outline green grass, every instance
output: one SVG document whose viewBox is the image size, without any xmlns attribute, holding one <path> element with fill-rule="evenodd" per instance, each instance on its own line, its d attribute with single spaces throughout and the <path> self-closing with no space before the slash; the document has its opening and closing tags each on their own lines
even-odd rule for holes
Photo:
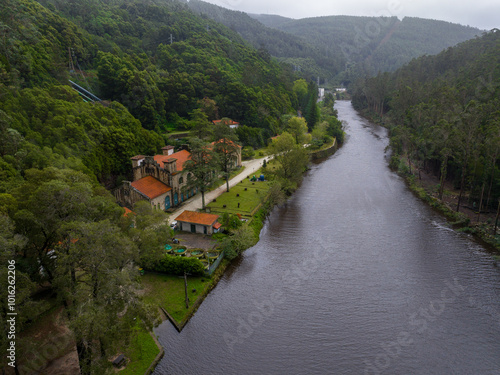
<svg viewBox="0 0 500 375">
<path fill-rule="evenodd" d="M 254 150 L 254 154 L 253 158 L 257 159 L 262 157 L 267 156 L 272 154 L 268 146 L 264 147 Z"/>
<path fill-rule="evenodd" d="M 213 186 L 207 191 L 212 191 L 220 187 L 221 186 L 226 184 L 226 180 L 223 178 L 219 178 L 214 182 Z M 245 167 L 243 166 L 234 170 L 230 173 L 230 180 L 241 173 L 243 173 L 245 169 Z"/>
<path fill-rule="evenodd" d="M 221 214 L 226 212 L 232 214 L 238 213 L 244 216 L 250 217 L 252 213 L 261 203 L 265 198 L 269 189 L 269 182 L 267 181 L 262 182 L 258 181 L 252 183 L 249 178 L 242 181 L 242 182 L 231 188 L 230 192 L 226 192 L 217 198 L 215 202 L 210 202 L 207 206 L 210 208 L 211 212 Z M 260 176 L 261 172 L 258 170 L 255 174 L 256 178 Z M 240 207 L 238 209 L 238 203 L 240 203 Z"/>
<path fill-rule="evenodd" d="M 180 323 L 188 316 L 194 303 L 211 283 L 210 277 L 200 277 L 188 276 L 188 295 L 190 302 L 189 304 L 190 308 L 186 310 L 185 301 L 184 278 L 170 275 L 147 273 L 141 278 L 143 286 L 147 289 L 143 300 L 156 306 L 163 306 L 175 320 Z"/>
<path fill-rule="evenodd" d="M 125 369 L 118 373 L 122 375 L 127 375 L 144 374 L 149 367 L 153 362 L 160 351 L 154 340 L 151 336 L 150 333 L 136 325 L 133 330 L 129 347 L 125 350 L 124 354 L 129 360 Z"/>
</svg>

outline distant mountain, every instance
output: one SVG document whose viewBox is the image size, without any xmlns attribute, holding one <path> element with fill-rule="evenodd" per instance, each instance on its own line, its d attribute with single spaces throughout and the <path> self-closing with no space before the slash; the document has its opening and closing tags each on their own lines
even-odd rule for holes
<svg viewBox="0 0 500 375">
<path fill-rule="evenodd" d="M 283 24 L 294 20 L 295 19 L 284 17 L 279 15 L 257 14 L 253 14 L 249 13 L 248 15 L 253 18 L 257 20 L 266 26 L 272 28 L 278 28 Z"/>
<path fill-rule="evenodd" d="M 427 54 L 436 54 L 446 48 L 480 35 L 482 31 L 476 28 L 451 23 L 443 21 L 406 17 L 401 21 L 395 17 L 370 17 L 336 16 L 318 17 L 286 21 L 275 16 L 251 15 L 264 24 L 294 35 L 299 36 L 312 45 L 322 48 L 325 53 L 334 55 L 341 54 L 346 63 L 357 65 L 365 73 L 375 74 L 380 71 L 393 71 L 415 58 Z"/>
<path fill-rule="evenodd" d="M 329 78 L 334 76 L 343 70 L 344 63 L 340 55 L 336 56 L 328 56 L 324 54 L 324 49 L 314 45 L 297 36 L 267 27 L 247 14 L 239 11 L 234 11 L 199 0 L 192 0 L 187 3 L 190 9 L 201 16 L 223 24 L 239 34 L 252 45 L 256 49 L 264 50 L 281 61 L 288 63 L 303 73 L 305 77 L 314 79 L 318 76 Z M 273 18 L 275 26 L 282 23 L 291 21 L 293 19 L 277 16 L 265 16 Z"/>
</svg>

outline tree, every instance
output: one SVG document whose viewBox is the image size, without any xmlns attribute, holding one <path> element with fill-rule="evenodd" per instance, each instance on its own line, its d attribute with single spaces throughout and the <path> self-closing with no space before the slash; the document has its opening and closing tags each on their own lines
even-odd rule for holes
<svg viewBox="0 0 500 375">
<path fill-rule="evenodd" d="M 293 135 L 297 144 L 301 145 L 305 143 L 307 138 L 308 127 L 305 119 L 294 116 L 288 122 L 287 130 Z"/>
<path fill-rule="evenodd" d="M 215 132 L 216 137 L 213 143 L 213 150 L 218 156 L 218 168 L 222 173 L 223 177 L 226 181 L 227 190 L 229 193 L 229 180 L 231 172 L 235 170 L 237 166 L 238 156 L 238 152 L 241 147 L 235 143 L 237 140 L 237 136 L 234 131 L 226 124 L 222 124 L 217 125 L 217 129 Z"/>
<path fill-rule="evenodd" d="M 306 106 L 307 102 L 308 87 L 307 83 L 305 79 L 300 79 L 295 81 L 293 87 L 293 91 L 296 95 L 300 106 L 303 108 Z"/>
<path fill-rule="evenodd" d="M 162 257 L 164 253 L 164 246 L 172 236 L 172 231 L 167 222 L 165 213 L 154 209 L 147 201 L 139 201 L 134 206 L 134 211 L 131 218 L 123 217 L 123 230 L 127 232 L 129 236 L 138 248 L 138 253 L 140 261 L 140 265 L 147 268 Z"/>
<path fill-rule="evenodd" d="M 106 220 L 98 222 L 75 224 L 69 234 L 74 241 L 70 241 L 69 250 L 67 257 L 78 268 L 78 275 L 72 288 L 72 294 L 67 296 L 71 301 L 69 308 L 70 326 L 75 335 L 81 374 L 104 373 L 103 369 L 109 366 L 108 357 L 114 353 L 114 344 L 121 336 L 124 326 L 130 327 L 133 321 L 130 317 L 134 317 L 139 307 L 134 280 L 137 274 L 133 266 L 137 253 L 135 245 L 128 237 L 123 235 L 119 227 Z"/>
<path fill-rule="evenodd" d="M 274 155 L 274 159 L 278 162 L 279 167 L 275 172 L 280 179 L 284 190 L 287 192 L 291 192 L 301 180 L 303 172 L 306 170 L 309 160 L 309 154 L 306 149 L 301 146 L 296 144 L 294 138 L 290 133 L 285 132 L 272 141 L 271 148 Z"/>
<path fill-rule="evenodd" d="M 199 109 L 206 115 L 209 121 L 217 120 L 219 117 L 218 111 L 218 107 L 216 104 L 215 100 L 213 100 L 207 97 L 203 97 L 205 98 L 198 100 L 198 104 L 200 105 Z"/>
<path fill-rule="evenodd" d="M 194 134 L 200 139 L 205 139 L 211 136 L 212 132 L 211 124 L 208 120 L 206 113 L 201 109 L 195 109 L 191 114 L 191 128 Z"/>
<path fill-rule="evenodd" d="M 455 128 L 455 157 L 459 162 L 461 166 L 460 191 L 459 194 L 456 211 L 459 212 L 462 199 L 465 190 L 467 173 L 469 164 L 476 154 L 477 147 L 479 146 L 480 126 L 481 107 L 476 101 L 470 101 L 462 113 Z"/>
<path fill-rule="evenodd" d="M 218 156 L 211 148 L 208 144 L 198 139 L 193 138 L 190 139 L 191 157 L 184 165 L 183 171 L 188 175 L 187 181 L 188 187 L 197 189 L 202 194 L 202 209 L 205 209 L 205 192 L 214 184 L 217 179 L 218 173 Z"/>
<path fill-rule="evenodd" d="M 4 156 L 8 154 L 14 155 L 17 151 L 23 139 L 23 138 L 18 131 L 9 127 L 9 124 L 12 120 L 4 111 L 0 110 L 0 156 Z"/>
<path fill-rule="evenodd" d="M 22 346 L 22 339 L 19 334 L 28 322 L 35 319 L 43 310 L 47 308 L 48 303 L 44 301 L 35 301 L 30 297 L 36 288 L 36 284 L 32 282 L 26 273 L 22 272 L 19 266 L 19 254 L 26 243 L 26 239 L 15 232 L 14 224 L 8 216 L 0 213 L 0 262 L 3 266 L 0 269 L 0 277 L 3 281 L 2 285 L 4 286 L 0 291 L 0 298 L 5 302 L 0 305 L 0 323 L 4 329 L 3 333 L 0 338 L 0 348 L 4 353 L 8 353 L 8 349 L 12 340 L 8 335 L 15 332 L 16 338 L 16 346 L 19 351 Z M 9 326 L 7 322 L 9 310 L 8 299 L 15 293 L 15 301 L 16 323 L 14 332 L 10 331 Z M 3 369 L 7 369 L 7 358 L 4 354 L 0 360 L 0 365 Z M 15 372 L 19 373 L 17 369 L 18 360 L 16 363 Z M 8 282 L 10 281 L 15 281 L 15 285 Z M 13 273 L 8 271 L 15 271 L 15 275 Z M 15 276 L 15 280 L 11 277 Z"/>
</svg>

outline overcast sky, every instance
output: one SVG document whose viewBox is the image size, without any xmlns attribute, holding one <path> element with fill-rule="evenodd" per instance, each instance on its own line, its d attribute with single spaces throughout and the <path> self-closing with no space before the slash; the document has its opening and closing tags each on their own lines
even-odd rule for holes
<svg viewBox="0 0 500 375">
<path fill-rule="evenodd" d="M 442 20 L 489 30 L 493 28 L 500 28 L 500 0 L 366 0 L 230 0 L 203 0 L 229 9 L 250 13 L 265 14 L 276 14 L 296 19 L 310 17 L 334 15 L 375 16 L 382 15 L 387 16 L 392 15 L 401 18 L 408 16 Z"/>
</svg>

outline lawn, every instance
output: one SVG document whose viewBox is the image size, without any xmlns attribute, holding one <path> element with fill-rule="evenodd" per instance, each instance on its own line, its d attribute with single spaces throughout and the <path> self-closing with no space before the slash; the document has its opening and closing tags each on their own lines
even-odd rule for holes
<svg viewBox="0 0 500 375">
<path fill-rule="evenodd" d="M 246 179 L 230 189 L 230 192 L 226 192 L 217 198 L 215 202 L 211 202 L 207 205 L 211 212 L 219 214 L 226 212 L 232 214 L 238 213 L 249 218 L 255 210 L 262 202 L 266 198 L 269 187 L 269 181 L 261 181 L 251 182 L 250 179 Z M 261 172 L 257 171 L 255 174 L 256 178 L 260 176 Z"/>
<path fill-rule="evenodd" d="M 150 333 L 136 325 L 133 330 L 130 340 L 131 340 L 129 346 L 124 353 L 129 360 L 125 368 L 118 373 L 121 375 L 125 375 L 144 374 L 151 365 L 160 351 L 154 340 L 151 336 Z"/>
<path fill-rule="evenodd" d="M 160 306 L 167 310 L 172 317 L 179 323 L 180 323 L 188 316 L 195 301 L 202 295 L 205 290 L 210 287 L 211 281 L 209 277 L 202 277 L 188 276 L 188 290 L 189 304 L 190 308 L 186 310 L 185 301 L 185 296 L 184 281 L 183 277 L 160 274 L 147 273 L 141 278 L 142 283 L 146 290 L 144 297 L 144 301 L 152 304 L 156 306 Z"/>
</svg>

